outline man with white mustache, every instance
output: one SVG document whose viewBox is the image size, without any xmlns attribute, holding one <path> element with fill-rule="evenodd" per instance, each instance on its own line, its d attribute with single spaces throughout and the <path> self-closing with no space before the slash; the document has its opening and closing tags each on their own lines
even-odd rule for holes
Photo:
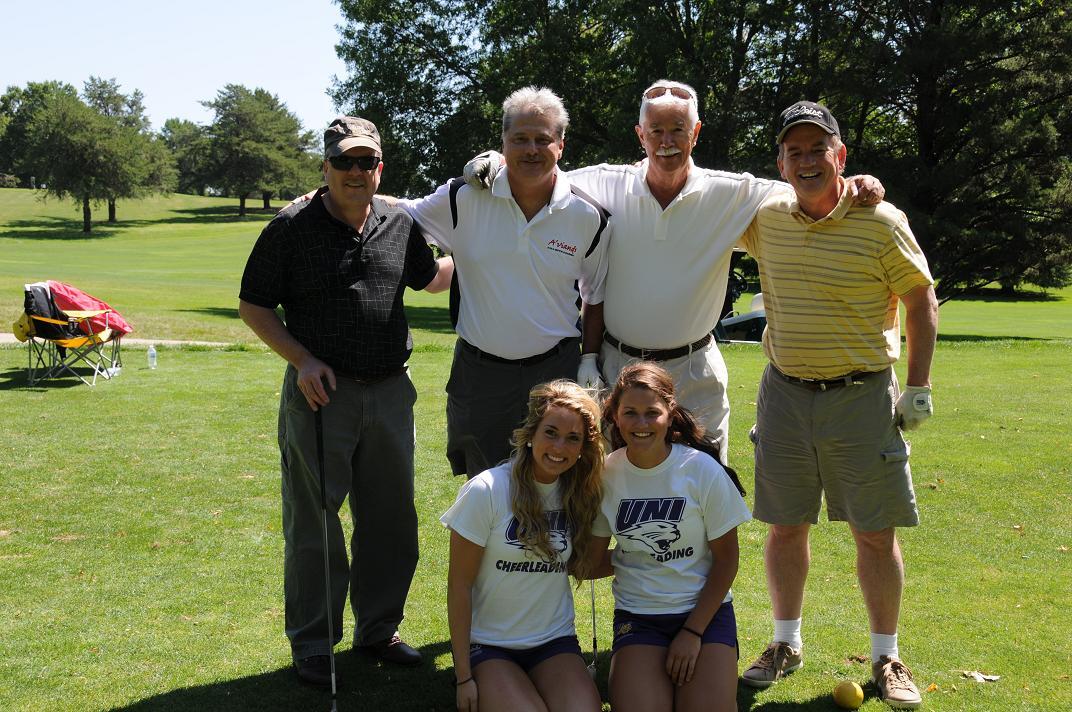
<svg viewBox="0 0 1072 712">
<path fill-rule="evenodd" d="M 678 400 L 702 421 L 710 438 L 718 441 L 722 462 L 727 462 L 729 403 L 726 395 L 727 369 L 712 334 L 725 298 L 732 251 L 766 197 L 792 190 L 786 183 L 697 167 L 690 157 L 701 130 L 696 92 L 690 85 L 664 79 L 655 82 L 642 93 L 638 126 L 634 127 L 647 158 L 636 166 L 602 164 L 568 172 L 569 180 L 609 210 L 615 237 L 608 246 L 609 265 L 603 309 L 605 332 L 600 354 L 604 381 L 614 383 L 621 368 L 638 359 L 657 361 L 673 376 Z M 488 170 L 493 176 L 497 157 L 489 152 L 468 163 L 465 174 L 471 185 L 481 185 Z M 850 187 L 872 204 L 880 202 L 883 192 L 878 182 L 863 176 Z"/>
</svg>

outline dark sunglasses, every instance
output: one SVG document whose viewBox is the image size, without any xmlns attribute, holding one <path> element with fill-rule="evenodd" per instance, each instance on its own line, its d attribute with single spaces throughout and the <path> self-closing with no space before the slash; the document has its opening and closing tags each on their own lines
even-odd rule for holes
<svg viewBox="0 0 1072 712">
<path fill-rule="evenodd" d="M 681 87 L 672 87 L 662 85 L 653 87 L 644 93 L 644 97 L 649 100 L 658 98 L 665 95 L 668 92 L 676 98 L 688 101 L 696 98 L 688 91 Z"/>
<path fill-rule="evenodd" d="M 345 172 L 350 171 L 355 164 L 362 171 L 370 171 L 376 168 L 381 162 L 381 157 L 377 156 L 352 156 L 341 155 L 330 157 L 328 161 L 334 169 Z"/>
</svg>

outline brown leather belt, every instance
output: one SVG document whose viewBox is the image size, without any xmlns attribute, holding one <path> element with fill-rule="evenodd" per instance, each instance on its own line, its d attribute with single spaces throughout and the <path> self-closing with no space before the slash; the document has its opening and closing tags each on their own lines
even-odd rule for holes
<svg viewBox="0 0 1072 712">
<path fill-rule="evenodd" d="M 862 380 L 883 371 L 870 372 L 864 371 L 850 373 L 833 379 L 813 379 L 791 376 L 782 372 L 772 366 L 772 371 L 786 381 L 816 391 L 824 391 L 828 389 L 862 384 Z"/>
<path fill-rule="evenodd" d="M 604 340 L 614 348 L 630 356 L 650 361 L 665 361 L 688 355 L 706 346 L 711 341 L 712 335 L 708 334 L 696 342 L 679 347 L 667 349 L 646 349 L 635 347 L 622 343 L 608 332 L 604 332 Z"/>
</svg>

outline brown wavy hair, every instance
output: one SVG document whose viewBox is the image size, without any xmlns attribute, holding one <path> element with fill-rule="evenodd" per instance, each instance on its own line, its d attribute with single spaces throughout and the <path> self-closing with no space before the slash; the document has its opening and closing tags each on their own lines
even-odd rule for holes
<svg viewBox="0 0 1072 712">
<path fill-rule="evenodd" d="M 652 392 L 666 404 L 670 415 L 670 422 L 666 436 L 667 444 L 680 443 L 709 455 L 724 468 L 737 489 L 743 497 L 745 491 L 735 471 L 720 459 L 718 443 L 707 437 L 705 429 L 696 419 L 690 410 L 680 405 L 676 399 L 672 377 L 666 370 L 652 362 L 642 361 L 627 366 L 620 371 L 615 385 L 603 406 L 603 418 L 607 432 L 607 438 L 615 450 L 625 446 L 625 442 L 617 427 L 615 416 L 623 393 L 628 389 L 639 388 Z"/>
<path fill-rule="evenodd" d="M 567 567 L 579 581 L 588 573 L 586 564 L 591 543 L 592 524 L 598 512 L 602 495 L 603 452 L 598 405 L 585 390 L 572 381 L 561 379 L 535 386 L 530 393 L 526 420 L 513 432 L 512 443 L 514 449 L 511 470 L 511 508 L 518 522 L 518 539 L 546 561 L 553 561 L 557 555 L 550 543 L 548 523 L 540 494 L 535 483 L 535 465 L 531 443 L 547 411 L 556 405 L 580 414 L 583 424 L 583 441 L 579 460 L 559 477 L 558 486 L 571 537 L 573 549 Z"/>
</svg>

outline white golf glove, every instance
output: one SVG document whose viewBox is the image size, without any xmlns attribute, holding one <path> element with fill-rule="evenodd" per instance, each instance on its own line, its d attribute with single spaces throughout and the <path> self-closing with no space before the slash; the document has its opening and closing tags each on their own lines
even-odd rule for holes
<svg viewBox="0 0 1072 712">
<path fill-rule="evenodd" d="M 463 170 L 463 178 L 470 187 L 480 190 L 490 189 L 492 182 L 502 163 L 502 155 L 493 150 L 488 150 L 472 158 L 465 166 Z"/>
<path fill-rule="evenodd" d="M 913 430 L 933 414 L 933 408 L 931 392 L 931 388 L 926 386 L 906 386 L 897 401 L 895 408 L 898 426 L 903 430 Z"/>
<path fill-rule="evenodd" d="M 597 361 L 598 355 L 595 353 L 582 354 L 577 376 L 577 383 L 582 387 L 588 389 L 602 390 L 605 385 L 602 379 Z"/>
</svg>

